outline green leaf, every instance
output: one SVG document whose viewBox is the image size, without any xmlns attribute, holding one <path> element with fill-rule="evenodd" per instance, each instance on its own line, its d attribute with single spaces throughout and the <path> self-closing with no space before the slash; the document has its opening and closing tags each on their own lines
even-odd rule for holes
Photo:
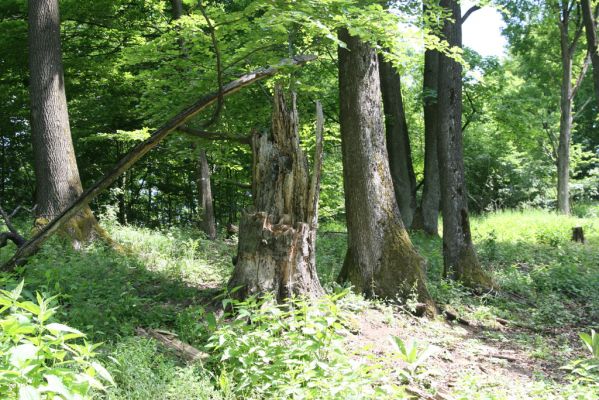
<svg viewBox="0 0 599 400">
<path fill-rule="evenodd" d="M 96 372 L 104 379 L 114 386 L 115 384 L 113 379 L 111 375 L 102 365 L 97 362 L 92 362 L 91 365 Z"/>
<path fill-rule="evenodd" d="M 22 281 L 17 285 L 17 287 L 11 291 L 11 297 L 15 302 L 19 298 L 23 289 L 24 284 L 24 280 L 20 280 Z"/>
<path fill-rule="evenodd" d="M 41 398 L 39 393 L 36 388 L 35 388 L 31 386 L 21 386 L 19 389 L 19 400 L 40 400 Z"/>
<path fill-rule="evenodd" d="M 31 343 L 26 343 L 15 347 L 11 351 L 10 364 L 18 368 L 22 368 L 26 363 L 28 361 L 37 358 L 38 348 Z"/>
<path fill-rule="evenodd" d="M 71 392 L 67 388 L 62 381 L 61 378 L 55 375 L 51 375 L 47 374 L 49 375 L 44 375 L 44 377 L 48 383 L 47 385 L 41 388 L 41 391 L 46 392 L 50 392 L 58 394 L 62 396 L 66 399 L 72 398 Z"/>
<path fill-rule="evenodd" d="M 38 315 L 40 311 L 40 307 L 34 303 L 30 301 L 26 301 L 24 302 L 19 302 L 18 301 L 17 306 L 27 311 L 28 311 L 37 316 Z"/>
<path fill-rule="evenodd" d="M 45 328 L 53 334 L 56 335 L 61 332 L 68 332 L 74 334 L 81 335 L 79 336 L 84 336 L 84 334 L 78 330 L 62 324 L 58 323 L 52 323 L 45 326 Z"/>
</svg>

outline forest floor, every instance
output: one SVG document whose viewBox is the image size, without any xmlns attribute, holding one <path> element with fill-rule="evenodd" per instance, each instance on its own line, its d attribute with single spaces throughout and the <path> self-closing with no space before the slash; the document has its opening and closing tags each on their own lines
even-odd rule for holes
<svg viewBox="0 0 599 400">
<path fill-rule="evenodd" d="M 497 292 L 474 295 L 460 285 L 441 279 L 442 261 L 440 240 L 415 233 L 410 236 L 426 260 L 430 291 L 439 306 L 457 316 L 460 322 L 439 316 L 436 320 L 415 317 L 409 312 L 410 304 L 393 305 L 351 294 L 342 300 L 344 319 L 343 347 L 348 356 L 363 365 L 371 365 L 405 387 L 412 396 L 433 399 L 544 399 L 557 398 L 596 399 L 599 392 L 597 385 L 574 381 L 572 373 L 560 368 L 588 355 L 578 335 L 599 327 L 599 205 L 577 208 L 575 216 L 567 217 L 536 210 L 490 213 L 472 220 L 473 234 L 481 261 L 502 289 Z M 203 322 L 231 273 L 231 257 L 236 251 L 235 238 L 211 242 L 199 237 L 197 231 L 173 228 L 161 231 L 115 224 L 110 216 L 102 220 L 114 238 L 130 250 L 124 255 L 96 245 L 82 253 L 69 250 L 57 238 L 29 263 L 24 272 L 27 290 L 48 295 L 60 294 L 59 319 L 85 332 L 90 340 L 104 343 L 104 357 L 119 386 L 99 397 L 114 399 L 234 399 L 225 384 L 213 371 L 193 369 L 153 341 L 136 336 L 137 327 L 164 329 L 177 334 L 180 339 L 204 351 L 207 338 Z M 322 223 L 318 244 L 318 272 L 324 287 L 333 294 L 343 290 L 334 284 L 346 250 L 344 228 L 340 223 Z M 585 245 L 570 242 L 572 226 L 583 226 L 587 240 Z M 395 336 L 417 357 L 402 358 L 393 342 Z M 12 248 L 0 252 L 0 261 L 8 257 Z"/>
</svg>

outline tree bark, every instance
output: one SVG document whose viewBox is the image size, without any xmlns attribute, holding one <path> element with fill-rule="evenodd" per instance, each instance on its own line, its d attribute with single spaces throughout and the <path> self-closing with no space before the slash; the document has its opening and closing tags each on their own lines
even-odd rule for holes
<svg viewBox="0 0 599 400">
<path fill-rule="evenodd" d="M 572 123 L 572 58 L 570 54 L 567 23 L 561 25 L 561 56 L 562 72 L 561 85 L 560 108 L 560 130 L 558 147 L 557 152 L 557 163 L 558 181 L 557 188 L 558 196 L 557 200 L 559 213 L 570 214 L 569 188 L 570 158 L 570 147 Z"/>
<path fill-rule="evenodd" d="M 285 59 L 279 65 L 261 69 L 245 75 L 223 86 L 222 93 L 213 93 L 205 96 L 191 106 L 168 121 L 161 127 L 152 133 L 150 137 L 133 148 L 107 173 L 84 192 L 66 209 L 46 225 L 33 237 L 24 244 L 11 259 L 1 266 L 0 270 L 12 270 L 17 265 L 25 263 L 28 257 L 36 253 L 40 246 L 51 236 L 68 221 L 87 206 L 95 197 L 111 185 L 117 178 L 157 145 L 172 132 L 187 122 L 203 110 L 216 102 L 220 96 L 227 96 L 236 92 L 242 88 L 262 79 L 275 75 L 281 66 L 301 65 L 316 58 L 312 56 L 296 56 L 293 60 Z M 151 194 L 151 185 L 148 188 Z"/>
<path fill-rule="evenodd" d="M 423 101 L 425 141 L 424 180 L 421 204 L 417 212 L 417 225 L 415 228 L 421 229 L 428 234 L 438 236 L 438 224 L 440 203 L 441 199 L 438 160 L 437 141 L 439 125 L 438 116 L 438 86 L 439 64 L 439 53 L 435 50 L 426 50 L 425 54 L 423 84 Z"/>
<path fill-rule="evenodd" d="M 491 278 L 483 271 L 478 259 L 472 242 L 467 203 L 467 191 L 465 183 L 461 121 L 462 105 L 462 67 L 460 63 L 444 54 L 439 54 L 438 94 L 438 109 L 439 127 L 437 143 L 441 189 L 443 224 L 443 240 L 444 274 L 447 278 L 458 280 L 471 287 L 492 287 Z M 457 0 L 442 0 L 440 4 L 449 11 L 453 21 L 446 21 L 443 28 L 444 37 L 451 46 L 461 47 L 461 10 Z"/>
<path fill-rule="evenodd" d="M 309 177 L 307 160 L 299 144 L 298 121 L 295 94 L 291 96 L 291 103 L 288 108 L 281 89 L 277 86 L 275 91 L 271 133 L 254 134 L 252 147 L 254 156 L 252 177 L 255 211 L 243 215 L 240 222 L 237 261 L 233 275 L 229 283 L 229 288 L 242 287 L 234 294 L 243 298 L 253 294 L 274 293 L 279 301 L 294 295 L 313 297 L 320 296 L 323 292 L 316 273 L 315 255 L 317 216 L 314 206 L 318 201 L 318 187 L 320 168 L 314 168 L 312 183 Z M 319 160 L 322 153 L 316 155 L 315 160 Z M 322 146 L 317 146 L 317 151 L 322 151 Z"/>
<path fill-rule="evenodd" d="M 183 7 L 182 0 L 171 0 L 172 6 L 172 11 L 173 19 L 178 20 L 176 19 L 180 19 L 183 13 Z"/>
<path fill-rule="evenodd" d="M 349 34 L 346 28 L 339 31 L 339 38 L 348 48 L 339 48 L 340 125 L 341 129 L 346 211 L 348 234 L 348 249 L 339 280 L 352 282 L 356 290 L 370 297 L 375 296 L 394 300 L 415 297 L 420 301 L 429 305 L 429 311 L 434 313 L 434 306 L 425 284 L 424 261 L 414 248 L 402 222 L 394 192 L 384 135 L 383 110 L 376 52 L 367 44 Z"/>
<path fill-rule="evenodd" d="M 593 77 L 595 97 L 598 107 L 599 105 L 599 50 L 597 41 L 596 26 L 596 19 L 591 4 L 591 0 L 581 0 L 582 16 L 586 34 L 588 51 L 591 56 L 591 60 L 593 68 Z"/>
<path fill-rule="evenodd" d="M 213 202 L 210 175 L 211 175 L 205 151 L 204 149 L 199 149 L 197 165 L 197 187 L 199 198 L 199 203 L 200 227 L 210 240 L 216 240 L 216 227 L 214 215 Z"/>
<path fill-rule="evenodd" d="M 60 21 L 58 0 L 29 1 L 29 59 L 30 77 L 31 123 L 34 157 L 34 167 L 36 179 L 36 192 L 37 212 L 36 226 L 41 227 L 65 210 L 83 192 L 71 136 L 65 91 L 60 39 Z M 98 236 L 107 238 L 107 234 L 100 228 L 89 207 L 84 207 L 69 220 L 64 229 L 76 248 Z"/>
<path fill-rule="evenodd" d="M 389 157 L 389 164 L 395 195 L 404 225 L 407 229 L 411 227 L 416 207 L 416 179 L 413 167 L 409 135 L 401 90 L 401 80 L 398 72 L 391 63 L 386 61 L 379 54 L 379 70 L 383 103 L 385 115 L 386 139 L 386 144 Z"/>
<path fill-rule="evenodd" d="M 570 37 L 570 27 L 572 10 L 569 2 L 562 1 L 558 22 L 560 33 L 561 64 L 562 68 L 560 103 L 560 132 L 557 153 L 557 171 L 558 175 L 557 184 L 557 206 L 558 212 L 565 214 L 570 214 L 569 182 L 570 166 L 570 149 L 571 135 L 573 120 L 572 112 L 574 96 L 579 87 L 588 66 L 588 59 L 586 60 L 579 77 L 575 86 L 572 81 L 573 67 L 573 60 L 576 53 L 577 42 L 580 36 L 582 27 L 579 20 L 576 21 L 576 29 L 572 39 Z"/>
</svg>

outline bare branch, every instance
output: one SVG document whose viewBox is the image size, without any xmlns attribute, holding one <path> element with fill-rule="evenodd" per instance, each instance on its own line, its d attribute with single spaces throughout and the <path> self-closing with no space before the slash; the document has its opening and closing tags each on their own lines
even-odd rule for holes
<svg viewBox="0 0 599 400">
<path fill-rule="evenodd" d="M 250 145 L 251 143 L 251 136 L 237 135 L 232 135 L 227 133 L 219 132 L 212 132 L 199 129 L 192 128 L 188 126 L 182 126 L 176 129 L 186 134 L 208 140 L 215 140 L 230 141 Z"/>
<path fill-rule="evenodd" d="M 19 205 L 9 216 L 1 206 L 0 208 L 0 213 L 6 225 L 10 232 L 4 232 L 0 233 L 0 248 L 6 246 L 9 239 L 20 248 L 26 241 L 19 233 L 12 223 L 10 218 L 15 215 L 21 207 Z"/>
<path fill-rule="evenodd" d="M 481 7 L 477 5 L 473 5 L 475 6 L 470 7 L 462 17 L 461 20 L 461 24 L 464 24 L 471 14 L 481 9 Z"/>
<path fill-rule="evenodd" d="M 573 117 L 573 121 L 577 120 L 577 119 L 582 113 L 591 101 L 592 101 L 593 97 L 589 97 L 580 107 Z"/>
<path fill-rule="evenodd" d="M 587 53 L 582 68 L 574 86 L 572 90 L 570 100 L 572 100 L 576 95 L 588 70 L 589 65 L 591 60 L 591 57 L 590 53 Z"/>
</svg>

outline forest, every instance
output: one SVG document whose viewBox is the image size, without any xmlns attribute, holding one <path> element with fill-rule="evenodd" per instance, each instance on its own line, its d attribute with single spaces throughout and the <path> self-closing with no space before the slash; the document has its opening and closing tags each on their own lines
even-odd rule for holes
<svg viewBox="0 0 599 400">
<path fill-rule="evenodd" d="M 0 0 L 0 221 L 0 398 L 20 400 L 121 399 L 144 400 L 329 399 L 574 399 L 599 399 L 599 97 L 598 0 Z M 496 17 L 497 38 L 488 34 Z"/>
</svg>

